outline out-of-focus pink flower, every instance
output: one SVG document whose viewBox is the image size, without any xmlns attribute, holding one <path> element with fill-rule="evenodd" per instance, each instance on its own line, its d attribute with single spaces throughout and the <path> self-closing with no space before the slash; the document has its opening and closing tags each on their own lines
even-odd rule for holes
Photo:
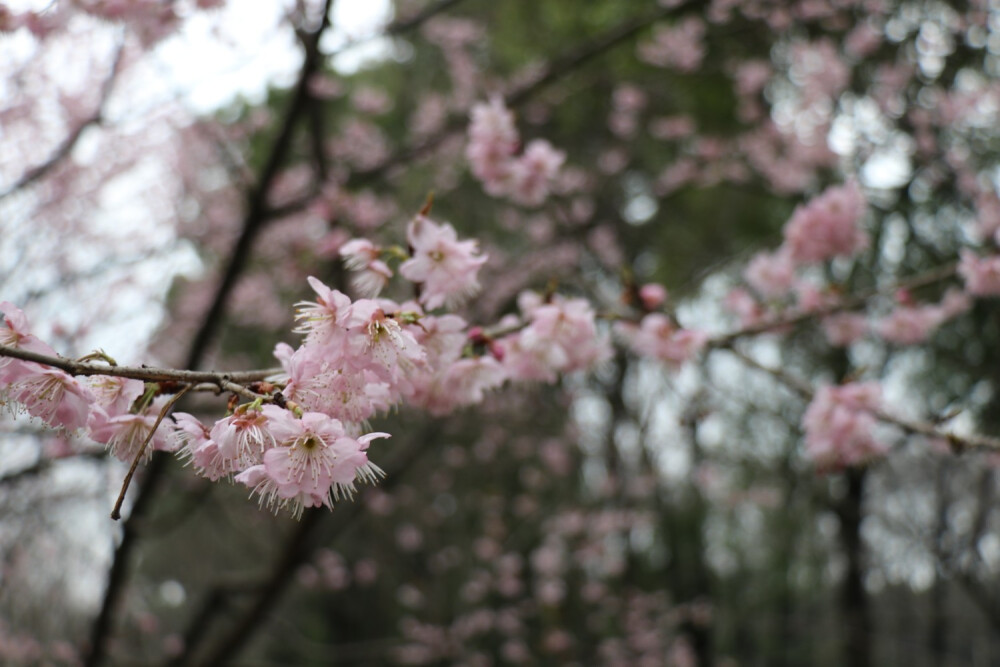
<svg viewBox="0 0 1000 667">
<path fill-rule="evenodd" d="M 477 104 L 472 108 L 469 132 L 469 143 L 466 150 L 466 156 L 470 163 L 474 176 L 483 183 L 487 192 L 494 195 L 501 195 L 506 189 L 510 166 L 510 158 L 516 150 L 519 142 L 519 136 L 514 124 L 513 115 L 504 105 L 502 98 L 493 96 L 488 104 Z"/>
<path fill-rule="evenodd" d="M 845 312 L 830 315 L 822 319 L 822 327 L 828 342 L 832 345 L 838 347 L 843 347 L 847 346 L 863 337 L 868 330 L 867 318 L 862 314 Z"/>
<path fill-rule="evenodd" d="M 584 299 L 564 299 L 557 296 L 548 304 L 533 293 L 522 293 L 519 300 L 523 315 L 529 322 L 526 328 L 497 340 L 496 345 L 504 367 L 511 379 L 553 381 L 559 373 L 585 370 L 611 356 L 609 340 L 597 330 L 594 310 Z"/>
<path fill-rule="evenodd" d="M 963 249 L 960 255 L 960 262 L 957 269 L 960 276 L 964 279 L 967 292 L 972 295 L 979 296 L 991 296 L 1000 295 L 1000 255 L 980 258 L 971 250 Z"/>
<path fill-rule="evenodd" d="M 668 293 L 665 287 L 657 283 L 648 283 L 641 286 L 638 291 L 638 295 L 641 305 L 644 310 L 651 311 L 658 309 L 665 303 L 668 297 Z"/>
<path fill-rule="evenodd" d="M 727 294 L 723 302 L 726 309 L 737 315 L 742 327 L 751 327 L 762 323 L 769 312 L 744 288 L 734 288 Z"/>
<path fill-rule="evenodd" d="M 340 247 L 339 252 L 348 269 L 355 272 L 351 283 L 362 297 L 374 297 L 378 295 L 388 282 L 393 273 L 387 264 L 380 259 L 381 249 L 366 239 L 354 239 Z"/>
<path fill-rule="evenodd" d="M 502 98 L 493 97 L 488 104 L 476 104 L 472 110 L 469 131 L 469 142 L 466 152 L 473 174 L 482 184 L 487 193 L 495 197 L 505 196 L 520 204 L 527 206 L 537 206 L 545 201 L 557 179 L 560 168 L 565 160 L 565 153 L 554 148 L 548 141 L 537 139 L 530 142 L 520 156 L 515 155 L 520 139 L 513 120 L 513 114 L 505 107 Z"/>
<path fill-rule="evenodd" d="M 748 284 L 762 296 L 771 299 L 781 298 L 788 294 L 795 283 L 795 267 L 790 254 L 785 248 L 773 253 L 762 252 L 755 255 L 748 264 L 743 274 Z"/>
<path fill-rule="evenodd" d="M 657 66 L 676 69 L 685 72 L 693 71 L 698 68 L 705 54 L 705 46 L 703 42 L 706 29 L 706 25 L 700 18 L 692 16 L 680 21 L 674 26 L 661 25 L 656 27 L 652 39 L 640 44 L 637 49 L 639 58 L 644 61 Z"/>
<path fill-rule="evenodd" d="M 538 139 L 530 142 L 525 149 L 524 153 L 511 163 L 509 174 L 510 179 L 509 194 L 515 202 L 528 206 L 537 206 L 543 203 L 548 197 L 551 185 L 557 177 L 559 170 L 566 158 L 565 153 L 556 149 L 547 141 Z"/>
<path fill-rule="evenodd" d="M 799 281 L 794 287 L 796 298 L 797 309 L 801 312 L 806 313 L 812 313 L 837 306 L 840 301 L 840 296 L 832 290 L 819 287 L 807 281 Z"/>
<path fill-rule="evenodd" d="M 674 366 L 680 365 L 696 356 L 706 343 L 709 336 L 703 332 L 677 327 L 667 316 L 660 313 L 650 313 L 643 318 L 638 327 L 624 328 L 619 329 L 625 336 L 636 353 L 658 359 Z"/>
<path fill-rule="evenodd" d="M 852 383 L 839 386 L 824 386 L 818 389 L 802 420 L 805 436 L 806 453 L 820 468 L 836 468 L 854 465 L 882 455 L 887 451 L 887 446 L 878 439 L 876 433 L 877 420 L 872 411 L 881 408 L 881 386 L 874 382 Z"/>
<path fill-rule="evenodd" d="M 792 259 L 799 264 L 817 263 L 839 256 L 852 256 L 868 246 L 868 235 L 858 226 L 868 206 L 857 182 L 852 181 L 843 186 L 830 188 L 806 204 L 798 207 L 784 229 L 785 245 Z"/>
</svg>

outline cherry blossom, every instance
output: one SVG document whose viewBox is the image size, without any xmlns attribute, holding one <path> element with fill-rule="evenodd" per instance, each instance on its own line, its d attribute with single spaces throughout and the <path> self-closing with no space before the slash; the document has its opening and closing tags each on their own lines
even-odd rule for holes
<svg viewBox="0 0 1000 667">
<path fill-rule="evenodd" d="M 769 299 L 785 297 L 795 284 L 795 267 L 790 253 L 785 248 L 773 253 L 759 253 L 752 258 L 744 271 L 744 277 L 749 285 L 762 296 Z"/>
<path fill-rule="evenodd" d="M 868 236 L 859 226 L 867 205 L 863 195 L 856 182 L 852 181 L 843 186 L 832 187 L 807 203 L 796 208 L 784 231 L 785 244 L 791 257 L 795 262 L 803 264 L 821 262 L 839 256 L 852 256 L 868 246 Z"/>
<path fill-rule="evenodd" d="M 374 297 L 378 295 L 392 277 L 393 273 L 387 264 L 379 258 L 382 250 L 366 239 L 355 239 L 344 244 L 339 250 L 340 256 L 344 258 L 347 268 L 355 272 L 352 278 L 352 285 L 363 297 Z"/>
<path fill-rule="evenodd" d="M 142 460 L 148 460 L 154 450 L 174 451 L 180 443 L 172 437 L 168 424 L 161 422 L 145 451 L 141 449 L 152 431 L 166 398 L 162 397 L 157 399 L 142 413 L 110 414 L 103 408 L 96 405 L 92 407 L 87 422 L 88 436 L 96 442 L 106 445 L 113 455 L 121 461 L 131 463 L 142 452 Z"/>
<path fill-rule="evenodd" d="M 374 482 L 384 473 L 369 461 L 366 454 L 369 443 L 374 439 L 390 437 L 385 433 L 375 432 L 356 438 L 349 437 L 340 421 L 319 413 L 307 412 L 297 419 L 288 410 L 268 405 L 261 410 L 266 418 L 276 446 L 266 451 L 262 463 L 248 468 L 236 476 L 236 480 L 251 487 L 252 491 L 271 507 L 292 506 L 293 514 L 299 516 L 304 508 L 325 505 L 330 508 L 334 501 L 343 497 L 349 497 L 355 492 L 355 481 Z"/>
<path fill-rule="evenodd" d="M 13 365 L 9 364 L 4 368 L 3 383 L 10 383 L 4 392 L 9 400 L 17 402 L 23 410 L 32 416 L 40 419 L 54 428 L 62 428 L 72 432 L 86 426 L 91 403 L 95 400 L 89 389 L 75 378 L 61 370 L 30 362 Z"/>
<path fill-rule="evenodd" d="M 482 182 L 488 193 L 496 195 L 504 194 L 511 165 L 510 158 L 516 150 L 519 142 L 519 136 L 514 125 L 513 114 L 505 107 L 501 98 L 493 97 L 488 104 L 477 104 L 472 108 L 469 132 L 469 142 L 466 152 L 466 156 L 477 179 Z"/>
<path fill-rule="evenodd" d="M 872 411 L 881 408 L 882 399 L 881 386 L 875 382 L 850 383 L 839 386 L 824 386 L 819 388 L 802 418 L 802 425 L 805 431 L 806 454 L 821 468 L 837 468 L 855 465 L 885 454 L 888 448 L 877 436 L 877 420 Z"/>
<path fill-rule="evenodd" d="M 638 327 L 630 326 L 622 326 L 618 329 L 628 341 L 633 350 L 638 354 L 658 359 L 674 366 L 680 365 L 697 355 L 709 338 L 704 332 L 681 328 L 673 323 L 668 316 L 658 313 L 651 313 L 644 316 Z"/>
<path fill-rule="evenodd" d="M 487 256 L 478 254 L 478 243 L 473 240 L 458 241 L 456 230 L 448 223 L 437 224 L 423 215 L 419 215 L 410 222 L 407 231 L 407 238 L 412 250 L 412 257 L 403 263 L 399 269 L 401 276 L 421 285 L 420 302 L 429 310 L 444 306 L 455 307 L 480 290 L 477 278 L 478 270 L 488 260 Z"/>
<path fill-rule="evenodd" d="M 977 296 L 991 296 L 1000 295 L 1000 255 L 987 257 L 979 257 L 971 250 L 963 249 L 960 255 L 960 262 L 958 268 L 959 275 L 964 279 L 967 291 L 971 294 Z"/>
</svg>

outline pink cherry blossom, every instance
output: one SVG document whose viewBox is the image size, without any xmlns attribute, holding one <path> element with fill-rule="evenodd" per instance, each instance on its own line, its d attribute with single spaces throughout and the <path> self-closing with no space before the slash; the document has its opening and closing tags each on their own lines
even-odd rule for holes
<svg viewBox="0 0 1000 667">
<path fill-rule="evenodd" d="M 678 327 L 667 316 L 660 313 L 651 313 L 644 316 L 638 327 L 623 327 L 619 329 L 637 354 L 653 357 L 674 366 L 680 365 L 696 356 L 709 337 L 703 332 Z"/>
<path fill-rule="evenodd" d="M 135 400 L 144 393 L 144 383 L 139 380 L 108 376 L 94 376 L 89 379 L 88 385 L 97 404 L 103 407 L 109 415 L 113 416 L 127 413 Z"/>
<path fill-rule="evenodd" d="M 30 332 L 28 320 L 23 311 L 8 301 L 1 301 L 0 310 L 3 314 L 3 318 L 0 324 L 0 345 L 21 349 L 54 357 L 58 356 L 53 349 Z M 9 357 L 0 357 L 0 395 L 3 390 L 3 385 L 13 382 L 16 377 L 32 371 L 27 362 Z"/>
<path fill-rule="evenodd" d="M 875 382 L 851 383 L 839 386 L 822 386 L 816 393 L 802 419 L 802 425 L 805 431 L 806 454 L 821 468 L 836 468 L 854 465 L 882 455 L 887 451 L 887 446 L 878 439 L 876 432 L 877 420 L 872 411 L 881 408 L 881 386 Z"/>
<path fill-rule="evenodd" d="M 666 301 L 668 297 L 668 293 L 665 287 L 657 283 L 648 283 L 641 286 L 638 291 L 639 300 L 643 309 L 648 311 L 652 311 L 661 307 Z"/>
<path fill-rule="evenodd" d="M 314 277 L 310 276 L 307 280 L 318 296 L 317 302 L 300 302 L 296 304 L 297 312 L 295 317 L 299 324 L 295 331 L 306 334 L 308 341 L 318 343 L 328 343 L 332 340 L 342 335 L 344 323 L 350 315 L 351 301 L 348 296 L 336 290 L 330 288 Z"/>
<path fill-rule="evenodd" d="M 507 378 L 507 372 L 502 364 L 491 356 L 483 356 L 458 359 L 448 364 L 436 373 L 418 376 L 414 381 L 406 398 L 409 404 L 425 409 L 432 415 L 443 416 L 462 406 L 478 404 L 484 400 L 486 392 L 500 386 Z"/>
<path fill-rule="evenodd" d="M 519 301 L 528 323 L 522 330 L 503 337 L 496 344 L 505 369 L 512 379 L 554 381 L 558 374 L 588 369 L 611 356 L 610 344 L 606 336 L 597 331 L 594 309 L 584 299 L 567 299 L 557 296 L 547 303 L 541 301 L 539 295 L 530 292 L 521 294 Z"/>
<path fill-rule="evenodd" d="M 743 327 L 752 327 L 762 323 L 766 320 L 769 311 L 744 288 L 733 288 L 726 296 L 723 301 L 725 308 L 736 315 Z"/>
<path fill-rule="evenodd" d="M 469 132 L 469 143 L 466 151 L 466 155 L 476 179 L 482 182 L 487 192 L 494 195 L 501 195 L 506 191 L 511 163 L 510 158 L 516 150 L 519 142 L 519 136 L 514 124 L 513 115 L 504 105 L 503 100 L 499 97 L 493 97 L 488 104 L 477 104 L 472 108 Z"/>
<path fill-rule="evenodd" d="M 294 515 L 299 516 L 304 508 L 322 505 L 332 507 L 333 501 L 342 497 L 349 497 L 355 492 L 354 481 L 375 482 L 384 473 L 367 459 L 366 450 L 373 439 L 389 437 L 386 433 L 370 433 L 355 439 L 348 436 L 340 421 L 319 413 L 307 412 L 298 420 L 288 411 L 273 405 L 266 405 L 262 408 L 277 446 L 266 450 L 262 464 L 253 466 L 236 476 L 236 480 L 247 485 L 271 507 L 292 506 Z"/>
<path fill-rule="evenodd" d="M 559 169 L 565 161 L 565 153 L 554 148 L 547 140 L 533 140 L 526 147 L 523 154 L 511 163 L 509 170 L 509 194 L 514 201 L 525 206 L 537 206 L 543 203 L 549 195 L 551 186 L 557 177 Z"/>
<path fill-rule="evenodd" d="M 412 257 L 400 266 L 399 271 L 404 278 L 421 285 L 420 302 L 428 309 L 432 310 L 444 305 L 455 307 L 480 290 L 477 278 L 478 271 L 487 260 L 487 256 L 478 254 L 477 242 L 473 240 L 459 241 L 453 227 L 448 223 L 438 224 L 421 214 L 411 221 L 407 231 L 407 238 L 412 250 Z"/>
<path fill-rule="evenodd" d="M 210 430 L 199 419 L 187 413 L 174 413 L 172 417 L 175 423 L 174 430 L 171 436 L 172 446 L 180 458 L 193 464 L 195 469 L 198 474 L 211 480 L 215 481 L 234 472 L 229 460 L 219 455 L 219 446 L 211 439 Z"/>
<path fill-rule="evenodd" d="M 463 357 L 469 336 L 466 332 L 466 323 L 461 317 L 454 315 L 422 316 L 418 326 L 409 327 L 414 337 L 426 353 L 427 363 L 408 377 L 409 381 L 403 388 L 404 397 L 409 404 L 420 407 L 437 416 L 446 414 L 461 406 L 474 404 L 482 401 L 487 390 L 497 387 L 506 379 L 506 374 L 498 361 L 491 357 Z"/>
<path fill-rule="evenodd" d="M 295 351 L 286 367 L 289 379 L 283 393 L 286 398 L 299 404 L 305 409 L 324 413 L 331 417 L 351 423 L 359 423 L 371 417 L 380 409 L 387 409 L 391 404 L 390 387 L 372 372 L 346 365 L 344 351 L 325 346 L 306 345 Z"/>
<path fill-rule="evenodd" d="M 979 296 L 991 296 L 1000 295 L 1000 255 L 979 258 L 972 250 L 962 249 L 960 256 L 960 262 L 957 269 L 960 276 L 964 279 L 967 292 L 972 295 Z"/>
<path fill-rule="evenodd" d="M 6 378 L 12 381 L 5 391 L 7 398 L 18 403 L 29 414 L 40 419 L 54 428 L 61 428 L 71 431 L 79 429 L 86 425 L 90 404 L 95 400 L 90 390 L 76 379 L 61 370 L 30 362 L 23 362 L 15 367 L 8 365 L 5 371 Z"/>
<path fill-rule="evenodd" d="M 370 370 L 385 378 L 389 383 L 394 383 L 415 367 L 424 363 L 427 356 L 410 331 L 404 329 L 396 319 L 388 317 L 385 311 L 378 302 L 362 298 L 353 305 L 351 317 L 346 323 L 350 330 L 350 355 L 349 360 L 357 370 Z M 391 302 L 387 302 L 387 306 L 396 306 Z"/>
<path fill-rule="evenodd" d="M 868 236 L 859 226 L 867 205 L 859 186 L 854 180 L 842 186 L 829 188 L 806 204 L 798 206 L 784 229 L 785 246 L 795 262 L 802 264 L 821 262 L 839 256 L 852 256 L 868 246 Z"/>
<path fill-rule="evenodd" d="M 875 329 L 884 340 L 904 345 L 912 345 L 925 341 L 940 325 L 943 321 L 942 313 L 936 306 L 899 306 L 888 315 L 876 324 Z"/>
<path fill-rule="evenodd" d="M 381 249 L 366 239 L 355 239 L 344 244 L 339 250 L 340 255 L 344 258 L 347 268 L 355 273 L 352 278 L 352 284 L 359 294 L 366 297 L 374 297 L 378 295 L 394 274 L 387 264 L 380 259 Z"/>
<path fill-rule="evenodd" d="M 226 463 L 231 471 L 242 470 L 252 465 L 260 463 L 264 452 L 275 445 L 275 440 L 269 429 L 268 418 L 261 408 L 250 405 L 241 405 L 236 408 L 233 414 L 216 422 L 210 433 L 211 440 L 217 443 L 219 455 Z"/>
<path fill-rule="evenodd" d="M 778 299 L 788 295 L 795 283 L 795 266 L 792 260 L 790 253 L 783 249 L 773 253 L 762 252 L 755 255 L 750 261 L 743 274 L 748 284 L 759 294 L 768 299 Z"/>
<path fill-rule="evenodd" d="M 88 434 L 96 442 L 105 444 L 114 456 L 124 462 L 131 462 L 138 454 L 142 445 L 149 435 L 166 399 L 160 396 L 141 414 L 110 415 L 102 407 L 94 405 L 87 420 Z M 170 434 L 169 423 L 161 423 L 143 454 L 143 459 L 148 460 L 154 450 L 174 451 L 180 443 Z"/>
<path fill-rule="evenodd" d="M 663 25 L 657 26 L 651 40 L 640 44 L 637 50 L 640 59 L 656 66 L 676 69 L 683 72 L 689 72 L 697 69 L 705 55 L 704 37 L 706 29 L 705 23 L 699 17 L 691 16 L 671 26 Z"/>
<path fill-rule="evenodd" d="M 867 318 L 863 314 L 844 312 L 846 313 L 836 313 L 823 318 L 822 327 L 827 340 L 832 345 L 838 347 L 845 347 L 862 338 L 868 330 Z"/>
</svg>

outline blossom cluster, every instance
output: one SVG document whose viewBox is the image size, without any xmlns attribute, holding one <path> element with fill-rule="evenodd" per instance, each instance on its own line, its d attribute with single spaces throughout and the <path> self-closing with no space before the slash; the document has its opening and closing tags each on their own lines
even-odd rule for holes
<svg viewBox="0 0 1000 667">
<path fill-rule="evenodd" d="M 884 454 L 888 447 L 877 436 L 877 419 L 873 412 L 881 408 L 882 398 L 880 384 L 873 382 L 850 383 L 839 386 L 824 386 L 818 389 L 802 419 L 805 436 L 806 453 L 819 467 L 836 469 L 861 463 Z"/>
<path fill-rule="evenodd" d="M 537 206 L 543 203 L 550 194 L 553 182 L 565 160 L 565 154 L 555 148 L 546 140 L 536 139 L 528 143 L 520 155 L 515 155 L 520 143 L 512 112 L 505 107 L 501 98 L 495 97 L 488 102 L 475 105 L 472 110 L 469 131 L 469 141 L 466 152 L 473 174 L 483 185 L 488 195 L 508 197 L 517 203 L 527 206 Z"/>
<path fill-rule="evenodd" d="M 409 252 L 396 248 L 388 254 L 402 261 L 398 271 L 418 296 L 401 304 L 386 298 L 352 298 L 313 277 L 307 279 L 315 294 L 314 300 L 297 303 L 296 332 L 304 336 L 299 347 L 277 343 L 274 353 L 283 371 L 242 392 L 250 402 L 231 402 L 228 414 L 209 426 L 190 413 L 177 413 L 167 420 L 169 395 L 177 389 L 116 376 L 94 375 L 82 382 L 63 370 L 30 361 L 0 356 L 0 398 L 9 405 L 66 432 L 83 432 L 125 463 L 149 457 L 153 450 L 174 451 L 199 474 L 213 481 L 228 478 L 245 485 L 271 508 L 289 507 L 296 515 L 307 507 L 327 506 L 354 493 L 356 482 L 374 482 L 384 473 L 367 458 L 371 441 L 390 436 L 386 432 L 366 432 L 368 421 L 402 401 L 438 416 L 483 400 L 487 392 L 508 381 L 554 381 L 559 374 L 588 369 L 610 356 L 610 340 L 599 329 L 593 308 L 583 299 L 525 292 L 519 299 L 521 313 L 504 319 L 492 330 L 471 326 L 460 315 L 435 310 L 455 306 L 479 290 L 478 271 L 486 260 L 473 240 L 459 240 L 453 227 L 418 214 L 407 229 Z M 358 239 L 341 247 L 348 266 L 382 288 L 394 274 L 377 245 Z M 57 359 L 55 351 L 31 333 L 23 312 L 3 301 L 4 325 L 0 330 L 0 344 Z"/>
<path fill-rule="evenodd" d="M 554 381 L 562 374 L 587 370 L 612 356 L 610 337 L 598 325 L 595 310 L 586 299 L 526 291 L 518 297 L 519 313 L 505 316 L 492 328 L 473 327 L 461 316 L 440 309 L 454 309 L 480 290 L 479 272 L 487 260 L 474 240 L 460 239 L 453 226 L 428 218 L 429 206 L 409 222 L 406 233 L 407 248 L 378 246 L 366 239 L 352 239 L 339 249 L 363 297 L 355 299 L 310 276 L 315 300 L 297 304 L 296 332 L 305 336 L 298 347 L 279 342 L 274 353 L 284 371 L 250 394 L 250 403 L 231 402 L 229 413 L 211 426 L 184 412 L 164 421 L 171 389 L 122 377 L 95 375 L 83 381 L 56 367 L 0 356 L 0 400 L 56 428 L 86 434 L 126 462 L 148 457 L 153 450 L 176 451 L 199 474 L 212 480 L 230 478 L 245 485 L 271 507 L 290 507 L 294 514 L 353 494 L 357 482 L 375 482 L 383 473 L 368 457 L 369 444 L 390 434 L 366 431 L 369 420 L 403 402 L 439 416 L 483 400 L 487 392 L 507 382 Z M 755 255 L 743 273 L 752 291 L 731 292 L 726 301 L 749 326 L 768 320 L 769 305 L 795 294 L 799 313 L 836 309 L 836 296 L 800 279 L 800 270 L 835 258 L 853 256 L 869 245 L 860 224 L 867 204 L 856 182 L 829 189 L 797 209 L 785 227 L 784 243 L 777 251 Z M 881 399 L 877 383 L 820 388 L 803 418 L 807 454 L 823 468 L 859 464 L 885 451 L 872 433 Z M 863 316 L 848 312 L 824 313 L 823 323 L 831 343 L 845 346 L 870 329 L 891 343 L 910 344 L 924 340 L 937 326 L 971 307 L 971 295 L 996 294 L 995 258 L 980 258 L 966 250 L 957 271 L 966 281 L 966 291 L 948 290 L 938 304 L 916 305 L 904 289 L 894 311 L 869 328 Z M 659 360 L 674 368 L 693 358 L 710 340 L 705 332 L 683 328 L 662 309 L 668 297 L 662 285 L 644 285 L 632 296 L 641 316 L 620 321 L 615 332 L 638 355 Z M 513 155 L 518 138 L 509 113 L 496 100 L 473 113 L 470 156 L 478 176 L 496 184 L 511 173 L 502 165 Z M 4 301 L 0 345 L 56 358 L 52 348 L 32 334 L 22 311 Z M 397 273 L 416 297 L 401 303 L 377 296 Z"/>
<path fill-rule="evenodd" d="M 828 342 L 837 347 L 847 346 L 869 334 L 887 342 L 903 345 L 913 345 L 924 341 L 944 323 L 965 312 L 971 307 L 972 297 L 1000 294 L 1000 271 L 995 257 L 979 257 L 969 249 L 963 250 L 957 272 L 965 283 L 965 290 L 951 288 L 945 291 L 938 303 L 916 304 L 907 289 L 898 290 L 892 311 L 873 319 L 864 313 L 837 311 L 842 300 L 837 290 L 815 285 L 802 275 L 810 268 L 837 258 L 852 258 L 869 246 L 869 238 L 860 225 L 866 210 L 865 198 L 856 182 L 852 181 L 842 186 L 831 187 L 794 211 L 784 228 L 784 243 L 773 252 L 763 251 L 753 256 L 743 271 L 743 276 L 751 291 L 741 288 L 734 289 L 726 299 L 726 306 L 738 316 L 744 326 L 754 327 L 775 319 L 775 309 L 791 305 L 797 313 L 813 313 L 825 310 L 836 311 L 822 316 L 821 323 Z"/>
</svg>

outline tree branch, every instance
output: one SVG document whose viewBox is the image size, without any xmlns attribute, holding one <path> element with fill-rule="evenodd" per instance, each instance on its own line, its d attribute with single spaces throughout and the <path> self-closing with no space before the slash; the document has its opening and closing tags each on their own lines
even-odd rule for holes
<svg viewBox="0 0 1000 667">
<path fill-rule="evenodd" d="M 277 368 L 230 372 L 178 370 L 143 366 L 138 367 L 112 366 L 93 363 L 76 361 L 62 357 L 54 357 L 22 349 L 0 345 L 0 356 L 13 358 L 33 362 L 60 369 L 74 376 L 106 376 L 121 377 L 151 382 L 209 383 L 228 391 L 235 391 L 233 383 L 247 383 L 262 380 L 269 376 L 281 373 L 283 369 Z"/>
</svg>

